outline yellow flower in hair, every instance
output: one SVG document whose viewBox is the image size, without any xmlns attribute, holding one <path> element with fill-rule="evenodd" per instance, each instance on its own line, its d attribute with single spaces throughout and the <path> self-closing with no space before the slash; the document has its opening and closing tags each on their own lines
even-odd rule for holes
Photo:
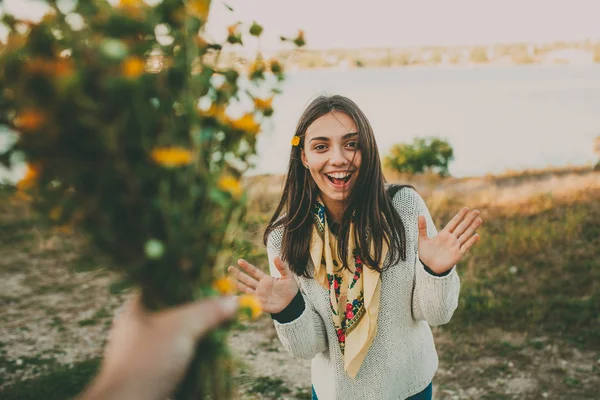
<svg viewBox="0 0 600 400">
<path fill-rule="evenodd" d="M 262 311 L 258 301 L 255 296 L 249 295 L 243 295 L 239 297 L 239 301 L 240 311 L 241 311 L 251 318 L 254 319 L 261 315 Z"/>
<path fill-rule="evenodd" d="M 300 144 L 300 137 L 298 136 L 294 136 L 291 141 L 292 146 L 296 147 L 297 146 Z"/>
<path fill-rule="evenodd" d="M 192 152 L 186 148 L 178 147 L 159 147 L 152 150 L 151 155 L 151 159 L 158 164 L 167 167 L 175 167 L 187 165 L 191 164 L 193 156 Z"/>
</svg>

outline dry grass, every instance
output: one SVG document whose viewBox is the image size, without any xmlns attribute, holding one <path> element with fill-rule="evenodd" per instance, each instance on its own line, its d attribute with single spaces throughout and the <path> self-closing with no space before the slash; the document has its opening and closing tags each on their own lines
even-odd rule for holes
<svg viewBox="0 0 600 400">
<path fill-rule="evenodd" d="M 441 362 L 434 384 L 437 399 L 590 399 L 600 392 L 599 356 L 600 342 L 600 171 L 562 170 L 555 173 L 540 172 L 465 179 L 441 179 L 432 176 L 390 181 L 413 184 L 426 200 L 439 228 L 464 204 L 482 209 L 485 224 L 481 231 L 482 239 L 459 267 L 462 283 L 460 305 L 451 323 L 434 331 Z M 0 205 L 0 279 L 1 297 L 0 351 L 2 355 L 0 387 L 10 385 L 0 396 L 7 399 L 68 398 L 93 374 L 111 315 L 122 300 L 122 285 L 114 284 L 116 277 L 102 268 L 102 261 L 89 253 L 79 235 L 55 234 L 37 223 L 25 204 L 7 201 L 11 194 L 2 191 Z M 307 365 L 287 362 L 288 358 L 276 339 L 270 321 L 266 317 L 254 326 L 239 326 L 232 336 L 233 349 L 245 365 L 239 376 L 243 399 L 309 399 Z M 267 263 L 261 234 L 282 189 L 282 176 L 264 176 L 247 179 L 251 199 L 246 217 L 247 225 L 236 232 L 232 257 L 245 257 L 265 269 Z"/>
</svg>

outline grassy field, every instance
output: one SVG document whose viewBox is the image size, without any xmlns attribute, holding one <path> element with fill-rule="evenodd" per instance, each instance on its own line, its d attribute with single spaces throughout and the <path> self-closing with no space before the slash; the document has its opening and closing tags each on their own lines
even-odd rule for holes
<svg viewBox="0 0 600 400">
<path fill-rule="evenodd" d="M 600 388 L 600 173 L 581 168 L 534 171 L 467 179 L 415 178 L 392 176 L 390 181 L 410 182 L 424 196 L 439 229 L 463 205 L 479 208 L 485 221 L 480 242 L 458 267 L 462 283 L 459 307 L 450 323 L 434 330 L 441 366 L 434 380 L 435 399 L 596 399 Z M 127 285 L 107 270 L 105 262 L 92 254 L 79 234 L 56 233 L 39 225 L 26 205 L 14 200 L 10 188 L 4 187 L 0 194 L 0 319 L 0 399 L 70 399 L 92 376 L 98 363 L 105 335 L 115 310 L 127 296 Z M 241 367 L 236 377 L 242 399 L 310 399 L 308 363 L 290 359 L 280 345 L 268 316 L 255 322 L 236 325 L 229 341 Z M 266 266 L 262 232 L 281 190 L 281 177 L 256 177 L 247 182 L 251 198 L 244 229 L 237 232 L 230 258 L 244 257 L 262 267 Z"/>
</svg>

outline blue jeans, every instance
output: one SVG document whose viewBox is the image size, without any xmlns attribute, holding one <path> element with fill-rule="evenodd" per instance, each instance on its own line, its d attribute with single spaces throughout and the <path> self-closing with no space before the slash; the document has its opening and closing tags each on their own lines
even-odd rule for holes
<svg viewBox="0 0 600 400">
<path fill-rule="evenodd" d="M 432 400 L 432 383 L 430 383 L 424 390 L 406 399 L 407 400 Z M 312 400 L 318 400 L 318 399 L 314 390 L 314 387 L 312 387 Z"/>
</svg>

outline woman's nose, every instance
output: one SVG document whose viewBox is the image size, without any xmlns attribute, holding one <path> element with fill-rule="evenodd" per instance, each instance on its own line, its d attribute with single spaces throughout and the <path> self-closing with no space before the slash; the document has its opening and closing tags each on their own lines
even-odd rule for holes
<svg viewBox="0 0 600 400">
<path fill-rule="evenodd" d="M 330 160 L 329 160 L 331 165 L 338 166 L 343 166 L 348 164 L 349 160 L 346 158 L 342 149 L 334 146 L 333 151 Z"/>
</svg>

